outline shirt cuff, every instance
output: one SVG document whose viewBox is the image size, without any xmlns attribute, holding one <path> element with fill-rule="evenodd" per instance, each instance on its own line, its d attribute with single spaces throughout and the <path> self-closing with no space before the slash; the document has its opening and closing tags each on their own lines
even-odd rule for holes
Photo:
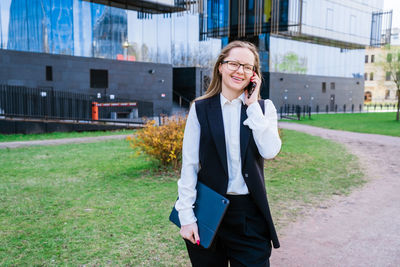
<svg viewBox="0 0 400 267">
<path fill-rule="evenodd" d="M 185 209 L 178 211 L 178 214 L 181 226 L 191 224 L 197 221 L 197 219 L 195 216 L 192 208 L 188 208 L 190 209 Z"/>
<path fill-rule="evenodd" d="M 254 130 L 263 129 L 267 128 L 269 125 L 269 120 L 264 115 L 260 106 L 258 102 L 254 102 L 249 106 L 248 107 L 246 111 L 248 117 L 243 123 L 244 125 L 248 125 L 250 129 Z"/>
</svg>

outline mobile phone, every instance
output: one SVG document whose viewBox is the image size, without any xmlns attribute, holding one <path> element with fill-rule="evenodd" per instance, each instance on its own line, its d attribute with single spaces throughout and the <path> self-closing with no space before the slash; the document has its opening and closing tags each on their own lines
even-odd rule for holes
<svg viewBox="0 0 400 267">
<path fill-rule="evenodd" d="M 247 90 L 248 94 L 248 98 L 250 98 L 252 94 L 253 93 L 256 86 L 256 83 L 250 82 L 249 85 L 244 89 Z"/>
</svg>

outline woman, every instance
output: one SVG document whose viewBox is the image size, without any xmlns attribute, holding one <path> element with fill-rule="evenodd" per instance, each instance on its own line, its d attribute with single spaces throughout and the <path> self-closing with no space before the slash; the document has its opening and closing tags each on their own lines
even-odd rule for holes
<svg viewBox="0 0 400 267">
<path fill-rule="evenodd" d="M 267 200 L 263 172 L 263 161 L 274 157 L 280 152 L 281 142 L 278 134 L 276 109 L 270 100 L 258 100 L 260 96 L 261 79 L 259 55 L 255 46 L 249 42 L 235 41 L 227 45 L 221 52 L 214 67 L 213 78 L 206 93 L 195 100 L 190 109 L 184 135 L 181 177 L 178 182 L 179 199 L 175 206 L 178 211 L 181 227 L 180 234 L 185 240 L 189 256 L 193 266 L 228 266 L 228 260 L 231 266 L 269 266 L 269 259 L 271 252 L 271 242 L 276 249 L 280 246 L 270 213 Z M 193 207 L 196 197 L 196 186 L 197 180 L 230 199 L 230 204 L 211 247 L 207 250 L 198 245 L 200 239 Z M 255 83 L 254 93 L 250 94 L 245 88 L 251 83 Z"/>
</svg>

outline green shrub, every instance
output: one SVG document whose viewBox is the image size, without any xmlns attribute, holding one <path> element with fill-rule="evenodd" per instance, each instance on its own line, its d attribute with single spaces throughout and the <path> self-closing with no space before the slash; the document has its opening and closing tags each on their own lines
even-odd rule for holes
<svg viewBox="0 0 400 267">
<path fill-rule="evenodd" d="M 143 129 L 139 131 L 134 135 L 126 137 L 132 148 L 137 150 L 138 154 L 144 153 L 156 159 L 164 166 L 171 166 L 175 169 L 179 168 L 180 166 L 182 154 L 182 147 L 186 117 L 174 116 L 169 118 L 165 117 L 161 126 L 156 125 L 154 120 L 148 121 Z"/>
</svg>

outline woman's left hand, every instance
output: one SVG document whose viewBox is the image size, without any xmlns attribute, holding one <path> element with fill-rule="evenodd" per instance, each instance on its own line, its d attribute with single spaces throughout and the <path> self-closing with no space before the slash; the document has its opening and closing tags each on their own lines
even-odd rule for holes
<svg viewBox="0 0 400 267">
<path fill-rule="evenodd" d="M 255 102 L 257 102 L 261 84 L 261 80 L 259 76 L 254 72 L 252 78 L 251 76 L 250 82 L 256 83 L 256 86 L 253 92 L 250 97 L 249 99 L 248 94 L 247 90 L 245 90 L 245 103 L 248 107 L 249 106 Z"/>
</svg>

